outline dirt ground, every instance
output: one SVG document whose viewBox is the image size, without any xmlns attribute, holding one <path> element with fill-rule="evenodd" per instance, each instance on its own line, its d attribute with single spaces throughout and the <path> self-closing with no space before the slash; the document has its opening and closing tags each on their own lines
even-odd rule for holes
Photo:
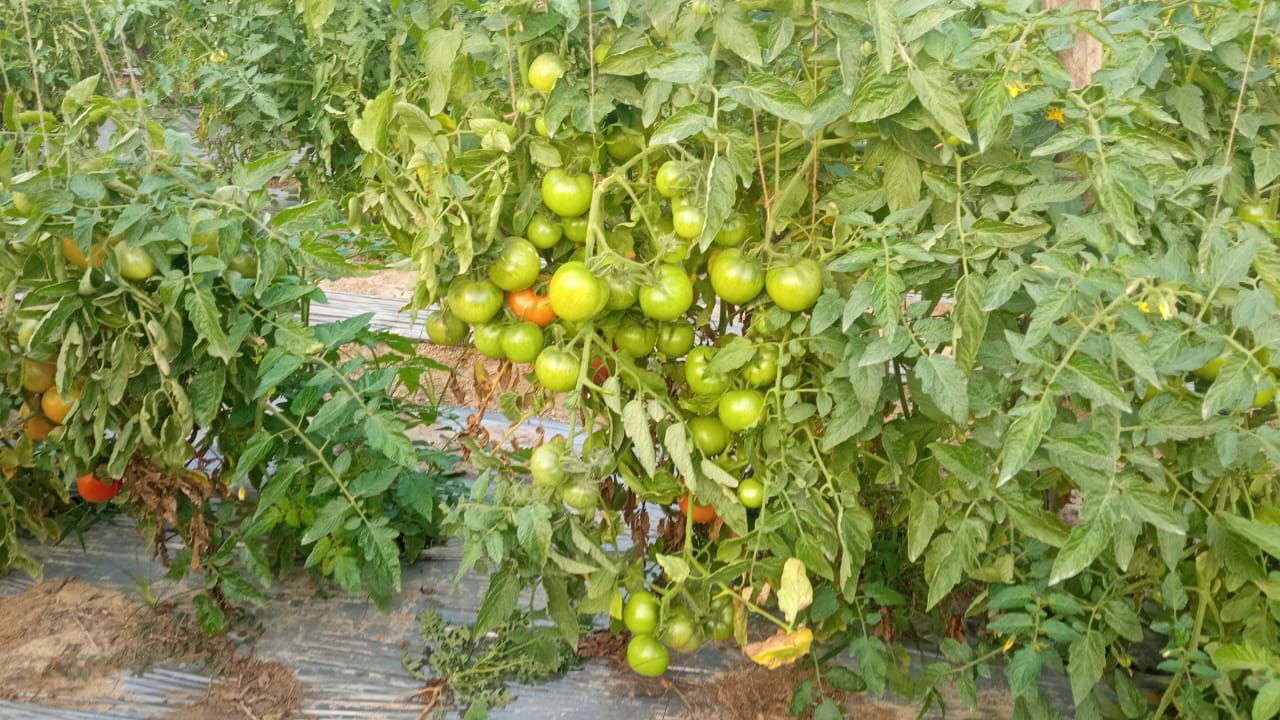
<svg viewBox="0 0 1280 720">
<path fill-rule="evenodd" d="M 407 301 L 412 297 L 417 280 L 418 272 L 411 270 L 387 269 L 366 274 L 320 282 L 322 290 L 362 294 L 386 298 L 398 298 Z"/>
<path fill-rule="evenodd" d="M 166 605 L 147 606 L 109 589 L 67 578 L 47 580 L 16 596 L 0 597 L 0 698 L 59 706 L 92 708 L 94 702 L 123 696 L 118 679 L 120 670 L 141 670 L 161 662 L 201 663 L 213 672 L 208 691 L 200 698 L 175 698 L 174 718 L 199 720 L 238 717 L 283 719 L 297 715 L 303 689 L 293 670 L 240 653 L 227 638 L 204 639 L 193 619 Z"/>
</svg>

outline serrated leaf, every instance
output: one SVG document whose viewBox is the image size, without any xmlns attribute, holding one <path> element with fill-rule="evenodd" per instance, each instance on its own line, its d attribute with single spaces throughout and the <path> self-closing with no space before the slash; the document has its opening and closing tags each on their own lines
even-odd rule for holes
<svg viewBox="0 0 1280 720">
<path fill-rule="evenodd" d="M 907 107 L 915 98 L 914 90 L 902 72 L 891 73 L 882 70 L 878 64 L 869 66 L 854 96 L 849 118 L 853 122 L 869 122 L 896 115 Z"/>
<path fill-rule="evenodd" d="M 915 371 L 921 383 L 921 389 L 946 415 L 958 424 L 964 424 L 968 419 L 969 413 L 968 390 L 968 379 L 952 357 L 939 354 L 921 356 L 916 365 Z"/>
<path fill-rule="evenodd" d="M 790 557 L 784 564 L 778 592 L 778 604 L 789 624 L 794 622 L 799 612 L 809 606 L 813 599 L 813 589 L 807 576 L 805 563 L 797 557 Z"/>
<path fill-rule="evenodd" d="M 875 40 L 877 56 L 881 68 L 886 74 L 891 70 L 898 53 L 898 30 L 900 26 L 900 19 L 898 13 L 898 3 L 894 0 L 868 0 L 867 8 Z"/>
<path fill-rule="evenodd" d="M 971 139 L 961 106 L 961 96 L 954 83 L 954 75 L 938 64 L 926 68 L 908 67 L 908 79 L 922 105 L 946 131 L 957 137 L 963 142 L 968 143 Z"/>
<path fill-rule="evenodd" d="M 976 273 L 969 273 L 958 280 L 954 291 L 955 303 L 952 314 L 953 320 L 952 340 L 956 361 L 960 369 L 965 372 L 971 371 L 973 367 L 989 322 L 989 313 L 983 310 L 982 304 L 986 291 L 986 278 Z"/>
<path fill-rule="evenodd" d="M 807 125 L 812 119 L 811 111 L 795 92 L 774 75 L 762 73 L 753 73 L 742 82 L 727 86 L 719 92 L 722 96 L 731 98 L 750 108 L 771 114 L 800 125 Z"/>
<path fill-rule="evenodd" d="M 478 610 L 472 632 L 472 639 L 479 638 L 508 620 L 517 607 L 520 590 L 520 581 L 516 572 L 508 567 L 504 567 L 492 575 Z"/>
<path fill-rule="evenodd" d="M 1079 524 L 1072 528 L 1066 542 L 1059 551 L 1054 561 L 1049 580 L 1049 585 L 1055 585 L 1077 575 L 1094 562 L 1111 542 L 1113 537 L 1113 522 L 1109 513 L 1103 512 Z"/>
<path fill-rule="evenodd" d="M 701 103 L 694 103 L 682 107 L 656 126 L 649 141 L 649 145 L 675 144 L 701 132 L 711 126 L 708 114 L 708 107 Z"/>
<path fill-rule="evenodd" d="M 689 577 L 690 571 L 689 565 L 683 558 L 673 555 L 666 555 L 659 553 L 655 553 L 654 558 L 663 569 L 672 582 L 677 583 L 682 583 Z"/>
<path fill-rule="evenodd" d="M 734 7 L 730 6 L 726 8 L 717 15 L 713 25 L 715 35 L 720 44 L 729 49 L 751 65 L 759 65 L 761 61 L 761 49 L 754 30 L 748 22 L 741 17 Z"/>
<path fill-rule="evenodd" d="M 392 109 L 398 98 L 398 93 L 391 89 L 386 89 L 375 98 L 366 102 L 361 115 L 350 122 L 351 134 L 366 152 L 381 152 L 384 148 L 388 132 L 388 127 Z M 440 111 L 432 110 L 433 114 Z"/>
<path fill-rule="evenodd" d="M 647 474 L 651 476 L 656 472 L 657 461 L 656 452 L 650 430 L 649 422 L 641 399 L 635 398 L 627 403 L 622 410 L 621 416 L 624 430 L 632 442 L 635 454 Z"/>
<path fill-rule="evenodd" d="M 911 562 L 915 562 L 924 551 L 938 526 L 940 509 L 938 504 L 933 498 L 927 498 L 918 504 L 913 503 L 907 526 L 908 545 L 907 556 Z"/>
<path fill-rule="evenodd" d="M 294 162 L 294 151 L 284 151 L 268 155 L 236 168 L 232 175 L 232 183 L 250 192 L 256 191 L 264 187 L 269 181 L 278 176 Z"/>
<path fill-rule="evenodd" d="M 1063 380 L 1072 390 L 1084 395 L 1094 402 L 1103 405 L 1107 405 L 1128 412 L 1129 408 L 1128 396 L 1105 366 L 1093 357 L 1079 351 L 1072 355 L 1064 369 Z"/>
</svg>

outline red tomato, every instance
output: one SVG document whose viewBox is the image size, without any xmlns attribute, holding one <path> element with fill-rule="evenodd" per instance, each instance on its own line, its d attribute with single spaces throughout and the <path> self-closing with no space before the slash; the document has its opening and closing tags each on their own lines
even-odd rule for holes
<svg viewBox="0 0 1280 720">
<path fill-rule="evenodd" d="M 548 295 L 540 295 L 531 287 L 507 293 L 507 305 L 519 319 L 533 323 L 544 328 L 556 319 L 556 314 L 553 309 Z"/>
<path fill-rule="evenodd" d="M 77 482 L 77 489 L 80 496 L 87 502 L 97 504 L 108 502 L 118 494 L 121 488 L 122 481 L 118 479 L 109 484 L 101 482 L 92 472 L 80 477 Z"/>
<path fill-rule="evenodd" d="M 713 505 L 699 505 L 693 502 L 692 516 L 693 522 L 699 524 L 708 524 L 714 521 L 717 516 Z M 682 513 L 689 515 L 690 495 L 688 492 L 680 498 L 679 505 Z"/>
</svg>

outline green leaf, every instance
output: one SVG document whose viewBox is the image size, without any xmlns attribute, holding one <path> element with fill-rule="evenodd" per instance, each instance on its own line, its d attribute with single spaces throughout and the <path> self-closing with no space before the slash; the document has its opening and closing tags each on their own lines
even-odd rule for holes
<svg viewBox="0 0 1280 720">
<path fill-rule="evenodd" d="M 893 148 L 885 162 L 884 171 L 884 191 L 886 200 L 890 210 L 895 212 L 913 206 L 921 200 L 922 176 L 918 161 L 914 156 Z"/>
<path fill-rule="evenodd" d="M 868 0 L 868 11 L 875 40 L 879 66 L 886 75 L 891 70 L 898 55 L 898 31 L 900 24 L 900 20 L 898 12 L 898 3 L 894 0 Z"/>
<path fill-rule="evenodd" d="M 542 581 L 547 599 L 547 611 L 567 644 L 573 648 L 577 647 L 580 634 L 580 626 L 577 613 L 568 595 L 565 578 L 557 575 L 543 574 Z"/>
<path fill-rule="evenodd" d="M 989 481 L 994 473 L 994 466 L 988 454 L 974 442 L 956 445 L 937 443 L 930 443 L 930 448 L 943 467 L 967 487 L 980 487 Z"/>
<path fill-rule="evenodd" d="M 266 186 L 268 182 L 281 174 L 294 163 L 294 151 L 290 150 L 265 156 L 249 163 L 236 168 L 231 179 L 233 184 L 241 187 L 250 192 L 256 191 Z"/>
<path fill-rule="evenodd" d="M 1254 183 L 1257 191 L 1261 192 L 1280 176 L 1280 148 L 1266 148 L 1258 146 L 1252 150 L 1251 158 L 1254 169 Z"/>
<path fill-rule="evenodd" d="M 834 699 L 830 697 L 824 697 L 823 699 L 814 710 L 811 716 L 812 720 L 841 720 L 844 716 L 843 712 L 839 703 Z"/>
<path fill-rule="evenodd" d="M 908 560 L 915 562 L 924 551 L 938 526 L 940 510 L 938 503 L 932 498 L 926 498 L 920 503 L 912 503 L 907 525 L 908 548 L 907 553 Z"/>
<path fill-rule="evenodd" d="M 986 277 L 975 273 L 969 273 L 958 280 L 954 289 L 955 305 L 952 313 L 953 321 L 952 340 L 956 361 L 960 369 L 966 373 L 972 370 L 982 341 L 986 333 L 990 315 L 981 307 L 986 290 Z"/>
<path fill-rule="evenodd" d="M 901 71 L 892 73 L 882 71 L 879 64 L 869 65 L 854 96 L 849 119 L 853 122 L 869 122 L 896 115 L 907 107 L 915 98 L 914 90 Z"/>
<path fill-rule="evenodd" d="M 1072 528 L 1066 542 L 1057 554 L 1049 578 L 1049 585 L 1055 585 L 1073 577 L 1091 565 L 1111 542 L 1113 537 L 1113 521 L 1109 513 L 1103 512 Z"/>
<path fill-rule="evenodd" d="M 268 352 L 259 369 L 259 383 L 252 397 L 256 399 L 263 396 L 296 371 L 303 364 L 303 358 L 285 353 L 278 348 L 274 348 Z"/>
<path fill-rule="evenodd" d="M 683 423 L 671 423 L 664 434 L 663 445 L 680 475 L 687 478 L 695 476 L 695 470 L 690 452 L 690 442 Z"/>
<path fill-rule="evenodd" d="M 1255 698 L 1251 713 L 1251 720 L 1271 720 L 1280 714 L 1280 677 L 1275 677 L 1260 688 Z"/>
<path fill-rule="evenodd" d="M 1224 512 L 1219 512 L 1214 518 L 1229 531 L 1243 539 L 1274 558 L 1280 559 L 1280 526 L 1273 525 L 1245 518 Z"/>
<path fill-rule="evenodd" d="M 649 420 L 645 411 L 643 400 L 637 397 L 628 402 L 622 409 L 621 416 L 624 430 L 633 443 L 633 449 L 637 458 L 648 475 L 652 476 L 656 471 L 657 462 L 656 453 L 651 433 Z"/>
<path fill-rule="evenodd" d="M 976 220 L 972 228 L 973 236 L 977 242 L 1004 249 L 1013 249 L 1025 245 L 1046 235 L 1052 227 L 1046 223 L 1038 223 L 1031 225 L 1018 225 L 999 221 L 987 218 Z"/>
<path fill-rule="evenodd" d="M 946 131 L 957 137 L 963 142 L 968 143 L 971 139 L 961 106 L 961 96 L 954 83 L 953 75 L 940 65 L 933 65 L 923 69 L 913 66 L 908 68 L 908 79 L 922 105 Z"/>
<path fill-rule="evenodd" d="M 462 24 L 450 29 L 435 27 L 430 29 L 424 36 L 420 46 L 425 49 L 425 62 L 428 85 L 427 104 L 428 114 L 434 116 L 444 110 L 452 82 L 453 65 L 458 56 L 462 43 L 464 30 Z M 369 150 L 362 141 L 361 146 Z M 384 94 L 391 92 L 389 88 Z"/>
<path fill-rule="evenodd" d="M 1015 653 L 1006 670 L 1010 691 L 1015 697 L 1023 696 L 1031 690 L 1042 669 L 1042 659 L 1040 654 L 1032 645 L 1025 645 Z"/>
<path fill-rule="evenodd" d="M 208 636 L 215 636 L 221 633 L 225 625 L 225 616 L 223 612 L 209 594 L 203 592 L 194 596 L 192 600 L 195 607 L 196 617 L 204 634 Z"/>
<path fill-rule="evenodd" d="M 940 354 L 922 355 L 917 362 L 915 371 L 921 383 L 921 389 L 946 415 L 958 424 L 964 424 L 968 419 L 969 413 L 968 390 L 968 378 L 952 357 Z"/>
<path fill-rule="evenodd" d="M 1223 672 L 1230 672 L 1235 671 L 1266 672 L 1276 660 L 1276 656 L 1268 649 L 1247 641 L 1243 643 L 1222 643 L 1211 652 L 1212 660 L 1217 669 Z"/>
<path fill-rule="evenodd" d="M 708 115 L 708 107 L 702 103 L 695 103 L 682 107 L 655 127 L 649 141 L 649 145 L 673 144 L 678 143 L 703 131 L 710 127 L 710 119 Z"/>
<path fill-rule="evenodd" d="M 679 84 L 692 84 L 702 81 L 708 70 L 709 65 L 707 56 L 697 51 L 687 51 L 663 58 L 651 63 L 646 66 L 646 73 L 652 78 L 656 80 Z"/>
<path fill-rule="evenodd" d="M 870 636 L 857 636 L 850 643 L 849 650 L 857 661 L 858 669 L 861 673 L 869 690 L 879 696 L 883 696 L 885 689 L 889 657 L 888 651 L 880 637 Z"/>
<path fill-rule="evenodd" d="M 774 75 L 762 73 L 753 73 L 742 82 L 729 85 L 720 91 L 721 96 L 731 98 L 750 108 L 771 114 L 800 125 L 808 125 L 813 115 L 807 106 L 794 91 Z"/>
<path fill-rule="evenodd" d="M 363 425 L 364 433 L 370 447 L 379 452 L 396 464 L 404 468 L 413 470 L 418 468 L 418 459 L 411 440 L 406 435 L 403 425 L 392 412 L 386 410 L 368 414 Z"/>
<path fill-rule="evenodd" d="M 520 580 L 518 574 L 511 568 L 505 566 L 492 575 L 487 589 L 478 610 L 472 632 L 473 641 L 479 638 L 508 620 L 514 612 L 518 604 L 520 592 Z"/>
<path fill-rule="evenodd" d="M 729 49 L 751 65 L 761 65 L 761 49 L 754 30 L 750 24 L 744 19 L 733 5 L 725 8 L 717 15 L 713 25 L 715 35 L 720 44 Z"/>
<path fill-rule="evenodd" d="M 1084 395 L 1097 404 L 1114 407 L 1125 412 L 1129 412 L 1128 394 L 1123 390 L 1107 368 L 1094 358 L 1081 352 L 1077 352 L 1072 355 L 1064 369 L 1063 380 L 1073 391 Z"/>
<path fill-rule="evenodd" d="M 579 0 L 547 0 L 550 7 L 566 19 L 565 28 L 565 32 L 571 32 L 576 28 L 580 20 L 581 10 Z"/>
<path fill-rule="evenodd" d="M 1002 485 L 1012 479 L 1032 457 L 1039 446 L 1053 419 L 1054 407 L 1048 395 L 1043 395 L 1038 398 L 1023 397 L 1010 413 L 1015 419 L 1007 432 L 1001 454 L 1001 468 L 997 485 Z"/>
<path fill-rule="evenodd" d="M 778 606 L 789 624 L 794 623 L 799 612 L 809 606 L 813 600 L 813 589 L 807 576 L 805 564 L 800 558 L 792 557 L 785 562 L 778 591 Z"/>
<path fill-rule="evenodd" d="M 375 98 L 366 102 L 360 116 L 351 121 L 351 133 L 364 151 L 372 153 L 381 152 L 385 147 L 391 111 L 398 98 L 398 92 L 389 88 L 381 93 Z"/>
<path fill-rule="evenodd" d="M 328 535 L 337 529 L 348 512 L 352 507 L 349 501 L 344 497 L 340 496 L 331 500 L 317 512 L 315 519 L 299 542 L 302 546 L 309 545 Z"/>
<path fill-rule="evenodd" d="M 1234 411 L 1246 409 L 1250 406 L 1256 389 L 1251 370 L 1243 357 L 1237 354 L 1232 354 L 1221 369 L 1218 376 L 1205 394 L 1201 407 L 1201 418 L 1206 421 L 1223 411 Z"/>
<path fill-rule="evenodd" d="M 275 436 L 266 431 L 260 431 L 251 436 L 244 449 L 236 460 L 234 472 L 230 480 L 233 484 L 241 481 L 248 476 L 249 471 L 253 469 L 270 455 L 276 446 Z"/>
<path fill-rule="evenodd" d="M 677 583 L 682 583 L 689 577 L 690 571 L 689 565 L 683 558 L 673 555 L 666 555 L 659 553 L 655 553 L 654 558 L 663 569 L 672 582 Z"/>
<path fill-rule="evenodd" d="M 549 506 L 539 503 L 531 503 L 520 508 L 516 514 L 516 537 L 522 548 L 531 553 L 536 562 L 540 565 L 545 562 L 552 538 L 551 513 Z"/>
</svg>

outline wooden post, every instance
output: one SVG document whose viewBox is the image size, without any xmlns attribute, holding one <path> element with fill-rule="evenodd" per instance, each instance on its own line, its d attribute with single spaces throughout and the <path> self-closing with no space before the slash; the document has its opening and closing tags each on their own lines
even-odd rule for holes
<svg viewBox="0 0 1280 720">
<path fill-rule="evenodd" d="M 1093 73 L 1102 66 L 1102 48 L 1100 42 L 1087 32 L 1079 32 L 1074 45 L 1060 54 L 1061 60 L 1072 75 L 1072 88 L 1080 88 L 1090 83 Z M 1098 11 L 1100 7 L 1100 0 L 1045 0 L 1046 9 L 1069 8 Z"/>
</svg>

